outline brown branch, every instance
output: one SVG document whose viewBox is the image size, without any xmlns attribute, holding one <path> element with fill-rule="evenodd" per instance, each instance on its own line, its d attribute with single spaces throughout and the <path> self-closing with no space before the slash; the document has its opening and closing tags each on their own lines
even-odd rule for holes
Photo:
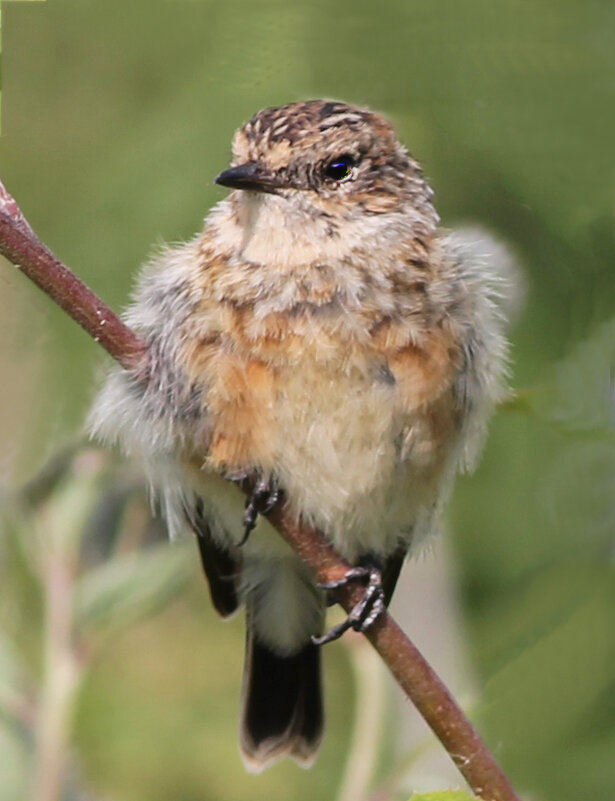
<svg viewBox="0 0 615 801">
<path fill-rule="evenodd" d="M 521 801 L 480 737 L 433 670 L 388 613 L 384 613 L 365 634 L 440 741 L 477 795 L 486 801 Z M 40 242 L 25 219 L 16 203 L 0 183 L 0 252 L 16 265 L 74 319 L 117 361 L 146 380 L 147 355 L 145 346 L 131 329 Z M 333 549 L 322 533 L 294 520 L 285 509 L 275 509 L 269 517 L 280 533 L 315 571 L 320 581 L 328 582 L 344 576 L 349 567 Z M 336 590 L 336 598 L 346 611 L 350 611 L 363 595 L 361 587 L 349 585 Z"/>
</svg>

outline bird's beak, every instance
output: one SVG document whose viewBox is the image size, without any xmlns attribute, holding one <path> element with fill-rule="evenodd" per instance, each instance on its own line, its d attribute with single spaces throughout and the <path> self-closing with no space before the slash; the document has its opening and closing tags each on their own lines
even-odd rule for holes
<svg viewBox="0 0 615 801">
<path fill-rule="evenodd" d="M 282 182 L 274 176 L 260 163 L 251 161 L 228 169 L 219 174 L 214 181 L 216 184 L 236 189 L 240 189 L 277 194 L 278 189 L 283 186 Z"/>
</svg>

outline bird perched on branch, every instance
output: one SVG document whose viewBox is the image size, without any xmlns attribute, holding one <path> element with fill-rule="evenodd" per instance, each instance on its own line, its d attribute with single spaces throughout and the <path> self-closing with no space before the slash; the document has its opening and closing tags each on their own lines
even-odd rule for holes
<svg viewBox="0 0 615 801">
<path fill-rule="evenodd" d="M 195 531 L 214 606 L 225 617 L 245 603 L 248 629 L 240 746 L 248 768 L 258 770 L 285 754 L 307 767 L 314 760 L 323 732 L 319 647 L 349 627 L 366 629 L 390 600 L 405 554 L 427 535 L 456 471 L 470 466 L 483 438 L 486 422 L 503 389 L 506 348 L 499 300 L 501 277 L 479 245 L 440 229 L 432 193 L 417 162 L 399 142 L 390 123 L 377 113 L 341 103 L 317 100 L 261 110 L 234 135 L 232 164 L 215 181 L 232 191 L 208 215 L 203 232 L 187 243 L 164 250 L 142 271 L 126 320 L 147 343 L 150 363 L 147 381 L 117 367 L 110 373 L 91 413 L 90 426 L 96 436 L 142 458 L 173 535 L 188 525 Z M 293 516 L 320 529 L 344 558 L 356 566 L 346 579 L 365 582 L 365 599 L 345 623 L 323 635 L 326 591 L 263 516 L 277 503 L 284 503 Z M 246 510 L 238 483 L 252 487 Z"/>
</svg>

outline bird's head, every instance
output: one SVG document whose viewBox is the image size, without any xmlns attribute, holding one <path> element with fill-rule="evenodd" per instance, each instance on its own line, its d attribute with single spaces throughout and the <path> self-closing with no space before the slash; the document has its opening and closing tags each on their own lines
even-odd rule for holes
<svg viewBox="0 0 615 801">
<path fill-rule="evenodd" d="M 252 203 L 257 195 L 262 203 L 290 204 L 289 211 L 340 220 L 368 216 L 410 212 L 422 221 L 426 229 L 436 228 L 437 216 L 432 205 L 432 192 L 423 177 L 420 167 L 398 140 L 391 124 L 379 114 L 339 102 L 313 100 L 258 111 L 236 134 L 233 141 L 233 156 L 231 166 L 216 178 L 216 183 L 247 194 Z"/>
</svg>

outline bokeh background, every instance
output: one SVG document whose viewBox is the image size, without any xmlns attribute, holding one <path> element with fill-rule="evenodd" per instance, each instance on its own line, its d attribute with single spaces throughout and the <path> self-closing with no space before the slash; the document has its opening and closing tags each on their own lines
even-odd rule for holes
<svg viewBox="0 0 615 801">
<path fill-rule="evenodd" d="M 44 241 L 115 309 L 126 303 L 135 269 L 157 243 L 190 237 L 223 192 L 211 180 L 227 163 L 232 131 L 258 108 L 322 95 L 371 106 L 388 114 L 433 184 L 444 225 L 479 224 L 507 243 L 524 276 L 525 300 L 512 328 L 515 398 L 498 412 L 480 469 L 457 483 L 440 546 L 410 567 L 393 609 L 457 692 L 518 788 L 534 800 L 585 801 L 615 797 L 615 409 L 615 281 L 614 277 L 615 5 L 607 0 L 300 0 L 48 0 L 3 4 L 1 176 Z M 326 656 L 329 733 L 317 766 L 308 773 L 284 763 L 257 778 L 244 774 L 235 744 L 243 632 L 240 618 L 222 626 L 208 607 L 191 541 L 169 550 L 158 522 L 150 522 L 137 469 L 99 451 L 72 452 L 105 355 L 9 264 L 0 264 L 0 581 L 0 800 L 40 800 L 215 801 L 254 799 L 405 799 L 413 788 L 436 789 L 462 782 L 445 764 L 424 758 L 440 751 L 424 731 L 408 735 L 414 717 L 358 642 L 329 647 Z M 349 754 L 367 773 L 353 790 L 341 786 Z"/>
</svg>

